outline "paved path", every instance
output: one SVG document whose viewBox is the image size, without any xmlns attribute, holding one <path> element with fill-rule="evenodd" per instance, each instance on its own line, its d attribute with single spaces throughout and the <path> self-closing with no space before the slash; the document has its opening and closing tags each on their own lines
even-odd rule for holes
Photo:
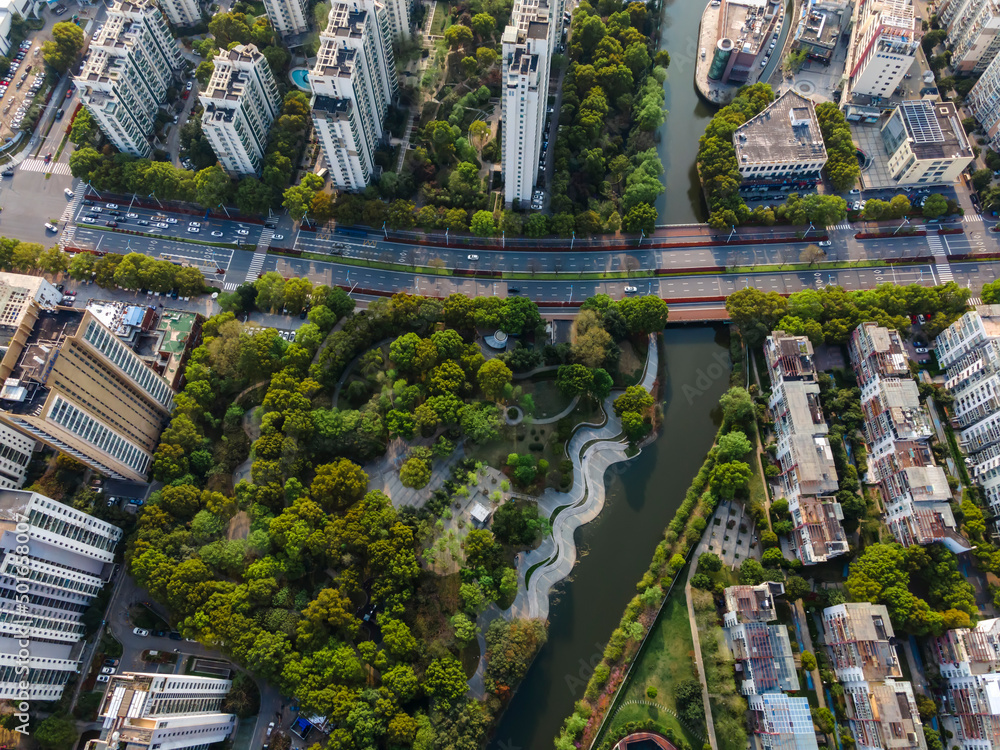
<svg viewBox="0 0 1000 750">
<path fill-rule="evenodd" d="M 554 423 L 569 415 L 576 407 L 580 399 L 580 394 L 574 396 L 569 405 L 562 411 L 560 413 L 550 417 L 536 419 L 532 418 L 532 425 L 545 425 Z"/>
<path fill-rule="evenodd" d="M 689 618 L 692 637 L 695 662 L 702 690 L 702 695 L 708 740 L 712 750 L 717 750 L 718 748 L 707 683 L 700 645 L 700 637 L 693 603 L 691 581 L 697 570 L 697 557 L 693 557 L 689 570 L 688 578 L 685 584 L 685 595 Z"/>
<path fill-rule="evenodd" d="M 799 625 L 798 631 L 803 640 L 804 650 L 808 651 L 815 656 L 816 652 L 812 640 L 811 634 L 808 627 L 808 622 L 804 608 L 801 599 L 795 601 L 794 606 L 794 613 Z M 824 708 L 826 707 L 825 697 L 817 661 L 817 667 L 811 671 L 814 686 L 819 707 Z"/>
<path fill-rule="evenodd" d="M 550 605 L 549 594 L 553 587 L 570 575 L 577 557 L 574 533 L 578 527 L 595 519 L 603 508 L 606 495 L 604 478 L 607 467 L 629 459 L 626 454 L 627 442 L 623 439 L 620 419 L 613 412 L 613 401 L 617 394 L 613 393 L 605 399 L 603 407 L 606 418 L 602 424 L 583 425 L 572 435 L 567 451 L 574 466 L 574 484 L 569 493 L 547 489 L 538 502 L 539 513 L 552 519 L 552 535 L 546 538 L 539 547 L 518 558 L 517 567 L 521 588 L 512 606 L 504 613 L 505 617 L 547 619 Z M 649 352 L 641 385 L 650 390 L 657 377 L 659 361 L 656 339 L 650 336 Z"/>
</svg>

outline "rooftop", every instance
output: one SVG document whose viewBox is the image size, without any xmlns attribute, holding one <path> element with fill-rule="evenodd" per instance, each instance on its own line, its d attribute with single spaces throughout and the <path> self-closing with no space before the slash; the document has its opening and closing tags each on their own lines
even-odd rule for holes
<svg viewBox="0 0 1000 750">
<path fill-rule="evenodd" d="M 918 160 L 949 159 L 973 156 L 972 150 L 961 123 L 961 119 L 954 104 L 950 102 L 932 102 L 925 100 L 911 100 L 902 102 L 883 127 L 883 138 L 890 153 L 894 153 L 904 138 L 901 128 L 905 128 L 905 139 Z"/>
<path fill-rule="evenodd" d="M 726 618 L 727 622 L 731 621 L 735 624 L 741 622 L 765 622 L 776 619 L 775 604 L 775 598 L 784 594 L 784 587 L 783 583 L 765 582 L 756 586 L 744 585 L 731 586 L 725 589 L 724 593 L 726 605 Z"/>
<path fill-rule="evenodd" d="M 801 18 L 794 37 L 795 43 L 815 48 L 832 49 L 836 47 L 841 33 L 841 27 L 844 20 L 850 18 L 850 10 L 845 2 L 841 7 L 818 7 L 814 5 L 805 16 Z"/>
<path fill-rule="evenodd" d="M 841 505 L 832 496 L 806 496 L 800 498 L 794 515 L 796 525 L 793 535 L 793 539 L 803 563 L 817 563 L 847 552 L 849 545 L 842 525 L 843 513 Z"/>
<path fill-rule="evenodd" d="M 230 50 L 220 52 L 214 59 L 214 70 L 208 84 L 202 93 L 200 98 L 228 101 L 238 101 L 246 89 L 249 73 L 245 68 L 253 66 L 265 58 L 253 44 L 239 45 Z"/>
<path fill-rule="evenodd" d="M 764 110 L 736 129 L 733 136 L 736 153 L 741 168 L 751 165 L 826 161 L 827 156 L 813 102 L 809 99 L 789 89 Z"/>
<path fill-rule="evenodd" d="M 777 376 L 784 380 L 799 379 L 813 380 L 816 376 L 816 371 L 813 346 L 806 336 L 792 336 L 780 330 L 775 330 L 767 339 L 765 345 L 765 354 L 769 370 L 773 381 Z"/>
</svg>

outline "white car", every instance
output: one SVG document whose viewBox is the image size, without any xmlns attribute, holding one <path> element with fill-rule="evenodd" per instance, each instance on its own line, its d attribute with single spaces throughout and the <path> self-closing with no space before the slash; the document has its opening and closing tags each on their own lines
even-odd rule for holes
<svg viewBox="0 0 1000 750">
<path fill-rule="evenodd" d="M 241 236 L 247 236 L 249 235 L 249 231 L 244 229 L 240 229 L 236 231 L 237 234 Z"/>
<path fill-rule="evenodd" d="M 96 219 L 89 217 L 83 217 L 79 220 L 83 223 L 90 224 L 94 224 L 96 223 Z"/>
<path fill-rule="evenodd" d="M 278 234 L 276 234 L 272 236 L 273 241 L 274 240 L 282 240 L 284 239 L 284 235 Z"/>
<path fill-rule="evenodd" d="M 147 637 L 150 631 L 136 627 L 132 631 L 134 635 L 141 637 Z"/>
<path fill-rule="evenodd" d="M 269 723 L 267 730 L 267 737 L 270 737 L 275 727 L 275 723 L 273 721 Z"/>
<path fill-rule="evenodd" d="M 162 229 L 165 229 L 169 227 L 169 225 L 165 223 L 161 222 L 155 223 L 155 227 Z"/>
<path fill-rule="evenodd" d="M 816 244 L 821 247 L 830 247 L 832 244 L 832 242 L 828 240 L 824 241 L 821 241 Z"/>
<path fill-rule="evenodd" d="M 632 286 L 627 286 L 624 288 L 624 292 L 628 294 L 636 293 L 638 290 L 636 287 Z"/>
<path fill-rule="evenodd" d="M 476 254 L 471 254 L 466 257 L 470 261 L 478 261 L 480 257 Z"/>
<path fill-rule="evenodd" d="M 187 228 L 187 232 L 192 233 L 199 233 L 200 231 L 199 227 L 190 226 L 188 227 Z"/>
<path fill-rule="evenodd" d="M 114 667 L 106 666 L 101 669 L 102 674 L 111 675 L 116 674 L 116 670 Z"/>
<path fill-rule="evenodd" d="M 96 677 L 96 682 L 103 683 L 109 682 L 110 678 L 110 676 L 106 674 L 101 674 Z"/>
<path fill-rule="evenodd" d="M 188 81 L 185 87 L 186 91 L 191 91 L 193 87 L 193 83 L 192 81 Z"/>
<path fill-rule="evenodd" d="M 110 210 L 114 210 L 119 208 L 118 204 L 108 203 L 110 204 L 106 204 L 106 207 Z"/>
<path fill-rule="evenodd" d="M 129 218 L 133 218 L 135 219 L 139 218 L 137 213 L 130 212 L 125 215 Z"/>
<path fill-rule="evenodd" d="M 46 230 L 54 232 L 58 230 L 57 226 L 49 222 L 46 222 L 45 225 Z"/>
<path fill-rule="evenodd" d="M 211 234 L 212 237 L 223 237 L 224 232 L 218 231 L 212 231 Z"/>
<path fill-rule="evenodd" d="M 65 195 L 70 198 L 73 198 L 75 194 L 74 193 L 71 189 L 67 188 L 64 191 Z"/>
<path fill-rule="evenodd" d="M 854 188 L 849 191 L 851 195 L 852 194 L 860 194 L 860 189 Z"/>
<path fill-rule="evenodd" d="M 200 227 L 201 225 L 201 223 L 192 221 L 193 222 L 189 222 L 189 226 L 194 227 Z"/>
<path fill-rule="evenodd" d="M 169 217 L 164 219 L 165 222 L 169 224 L 177 224 L 178 222 L 179 221 L 175 218 Z"/>
<path fill-rule="evenodd" d="M 928 349 L 924 347 L 916 347 L 915 346 L 914 351 L 919 354 L 924 354 L 928 353 Z"/>
</svg>

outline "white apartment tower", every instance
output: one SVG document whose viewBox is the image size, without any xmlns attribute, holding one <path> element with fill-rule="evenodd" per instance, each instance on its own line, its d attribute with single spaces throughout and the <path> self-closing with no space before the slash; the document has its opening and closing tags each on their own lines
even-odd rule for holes
<svg viewBox="0 0 1000 750">
<path fill-rule="evenodd" d="M 78 652 L 75 647 L 85 633 L 81 619 L 113 572 L 115 547 L 122 536 L 122 529 L 34 492 L 0 489 L 0 700 L 19 697 L 19 681 L 25 679 L 23 669 L 27 668 L 28 691 L 30 699 L 49 701 L 58 699 L 69 677 L 78 671 Z M 19 554 L 22 547 L 27 547 L 27 554 Z M 23 660 L 18 654 L 24 647 Z"/>
<path fill-rule="evenodd" d="M 188 27 L 198 25 L 202 20 L 202 15 L 200 7 L 197 0 L 159 0 L 160 7 L 164 12 L 171 24 L 178 27 Z"/>
<path fill-rule="evenodd" d="M 966 104 L 970 112 L 986 133 L 991 146 L 995 149 L 1000 147 L 1000 55 L 997 55 L 987 67 L 984 73 L 975 84 L 966 98 Z"/>
<path fill-rule="evenodd" d="M 287 37 L 305 32 L 309 30 L 308 12 L 309 4 L 304 0 L 264 0 L 265 12 L 273 27 L 281 37 Z"/>
<path fill-rule="evenodd" d="M 530 200 L 537 180 L 541 145 L 549 85 L 551 56 L 553 47 L 553 35 L 557 20 L 552 18 L 548 0 L 516 0 L 511 16 L 511 21 L 502 34 L 502 168 L 505 187 L 505 203 L 510 206 L 515 200 L 527 204 Z"/>
<path fill-rule="evenodd" d="M 390 102 L 398 95 L 398 88 L 391 40 L 389 14 L 385 5 L 375 0 L 363 0 L 351 6 L 344 2 L 335 2 L 331 9 L 327 29 L 321 33 L 317 60 L 308 77 L 313 91 L 312 114 L 315 129 L 322 148 L 332 182 L 340 190 L 359 191 L 369 184 L 376 172 L 374 154 L 384 134 L 384 124 Z"/>
<path fill-rule="evenodd" d="M 202 120 L 203 130 L 224 169 L 232 176 L 239 177 L 259 174 L 266 149 L 269 130 L 273 122 L 280 114 L 281 98 L 271 69 L 266 59 L 253 44 L 235 46 L 232 50 L 220 52 L 214 59 L 214 72 L 206 88 L 199 97 L 204 109 Z"/>
<path fill-rule="evenodd" d="M 174 73 L 181 68 L 182 60 L 179 47 L 157 5 L 151 0 L 125 0 L 114 4 L 102 29 L 91 42 L 90 55 L 81 72 L 74 80 L 81 93 L 81 100 L 111 142 L 121 151 L 142 157 L 148 156 L 152 152 L 151 140 L 157 108 L 166 101 L 167 91 Z"/>
<path fill-rule="evenodd" d="M 903 0 L 875 0 L 857 3 L 846 71 L 850 79 L 851 93 L 876 97 L 890 97 L 914 62 L 922 33 L 920 23 L 915 19 L 913 7 Z"/>
<path fill-rule="evenodd" d="M 410 37 L 410 0 L 386 0 L 385 4 L 387 9 L 392 39 L 397 42 L 405 40 Z"/>
<path fill-rule="evenodd" d="M 951 64 L 953 69 L 962 74 L 981 74 L 993 60 L 1000 49 L 1000 0 L 947 0 L 942 9 L 946 16 L 938 15 L 943 28 L 948 29 L 947 44 L 953 53 Z"/>
<path fill-rule="evenodd" d="M 31 455 L 37 446 L 36 441 L 0 422 L 0 489 L 20 489 L 24 483 L 26 471 L 31 459 Z"/>
<path fill-rule="evenodd" d="M 198 750 L 223 741 L 234 731 L 236 716 L 221 712 L 222 703 L 232 684 L 228 679 L 168 674 L 128 672 L 111 677 L 99 715 L 104 720 L 100 738 L 88 742 L 86 750 L 189 750 Z"/>
</svg>

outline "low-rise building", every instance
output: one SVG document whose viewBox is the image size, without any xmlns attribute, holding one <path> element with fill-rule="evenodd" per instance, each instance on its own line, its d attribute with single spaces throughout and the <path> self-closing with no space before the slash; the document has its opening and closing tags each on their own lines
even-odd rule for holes
<svg viewBox="0 0 1000 750">
<path fill-rule="evenodd" d="M 945 707 L 941 717 L 943 728 L 948 734 L 948 745 L 963 750 L 997 750 L 1000 746 L 1000 673 L 991 673 L 951 677 L 945 690 Z"/>
<path fill-rule="evenodd" d="M 769 622 L 776 619 L 775 604 L 775 598 L 784 594 L 784 584 L 779 582 L 764 582 L 756 586 L 740 585 L 727 587 L 724 592 L 726 610 L 724 614 L 723 621 L 725 627 L 733 627 L 741 623 L 758 622 Z"/>
<path fill-rule="evenodd" d="M 851 4 L 845 0 L 821 0 L 808 3 L 806 12 L 802 13 L 797 26 L 793 33 L 792 51 L 805 51 L 809 59 L 819 61 L 825 65 L 829 64 L 840 41 L 842 32 L 846 28 L 851 16 Z"/>
<path fill-rule="evenodd" d="M 754 750 L 818 750 L 816 734 L 813 724 L 808 698 L 804 697 L 791 697 L 783 693 L 765 693 L 748 696 L 749 717 L 748 722 L 751 729 Z"/>
<path fill-rule="evenodd" d="M 734 84 L 754 83 L 765 66 L 765 61 L 776 47 L 780 30 L 779 22 L 782 17 L 780 5 L 774 0 L 722 0 L 716 34 L 717 44 L 708 74 L 708 80 Z"/>
<path fill-rule="evenodd" d="M 849 549 L 849 543 L 842 524 L 844 516 L 841 504 L 832 496 L 820 496 L 800 497 L 793 510 L 791 503 L 789 507 L 793 528 L 791 541 L 793 549 L 804 565 L 816 564 L 847 553 Z"/>
<path fill-rule="evenodd" d="M 889 178 L 895 185 L 922 187 L 937 185 L 949 185 L 957 181 L 961 173 L 975 158 L 955 105 L 950 102 L 933 102 L 926 100 L 902 101 L 880 130 L 882 141 L 889 156 L 887 167 Z"/>
<path fill-rule="evenodd" d="M 280 114 L 282 101 L 271 68 L 263 54 L 251 43 L 220 52 L 214 59 L 214 71 L 207 85 L 199 97 L 204 109 L 202 117 L 202 130 L 212 147 L 221 165 L 231 176 L 238 177 L 259 175 L 265 154 L 271 125 Z"/>
<path fill-rule="evenodd" d="M 911 683 L 889 679 L 881 682 L 845 685 L 846 712 L 858 750 L 928 750 Z"/>
<path fill-rule="evenodd" d="M 823 609 L 824 640 L 830 652 L 833 666 L 838 680 L 845 685 L 902 677 L 898 656 L 892 641 L 894 633 L 887 609 L 884 605 L 865 603 L 846 603 Z"/>
<path fill-rule="evenodd" d="M 798 691 L 799 684 L 787 629 L 782 625 L 757 622 L 748 622 L 725 628 L 726 640 L 736 663 L 737 680 L 744 695 L 777 691 Z"/>
<path fill-rule="evenodd" d="M 85 750 L 164 750 L 199 750 L 224 741 L 231 735 L 235 727 L 236 716 L 222 712 L 222 703 L 232 684 L 230 680 L 198 676 L 127 672 L 111 677 L 99 714 L 104 720 L 100 738 L 88 741 Z"/>
<path fill-rule="evenodd" d="M 949 630 L 933 640 L 933 647 L 941 676 L 945 678 L 960 677 L 1000 672 L 1000 617 L 981 621 L 973 628 L 958 628 Z"/>
<path fill-rule="evenodd" d="M 849 343 L 849 357 L 859 385 L 863 389 L 879 378 L 906 377 L 910 374 L 907 355 L 899 332 L 870 321 L 861 323 L 852 333 Z"/>
<path fill-rule="evenodd" d="M 735 129 L 733 140 L 740 172 L 742 192 L 766 190 L 791 183 L 799 187 L 806 187 L 816 184 L 821 178 L 821 171 L 828 158 L 813 101 L 789 88 L 765 109 Z"/>
<path fill-rule="evenodd" d="M 58 701 L 66 682 L 79 671 L 80 642 L 86 630 L 81 620 L 113 573 L 115 548 L 123 535 L 120 528 L 37 493 L 17 490 L 0 490 L 0 699 Z M 27 682 L 27 696 L 23 696 L 22 680 Z M 23 661 L 17 655 L 28 652 Z"/>
</svg>

